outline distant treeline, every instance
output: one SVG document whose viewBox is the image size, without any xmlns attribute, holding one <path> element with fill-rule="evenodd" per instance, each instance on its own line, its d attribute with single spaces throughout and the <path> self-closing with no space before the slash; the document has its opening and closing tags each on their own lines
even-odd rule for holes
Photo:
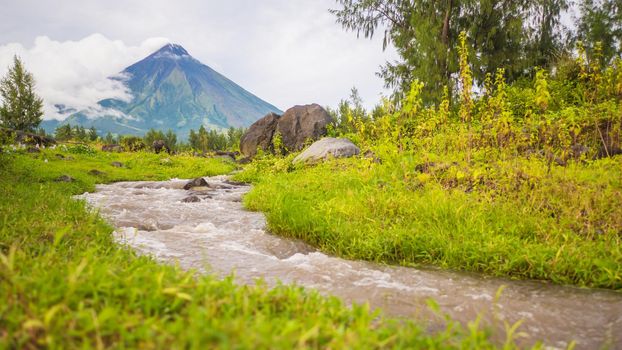
<svg viewBox="0 0 622 350">
<path fill-rule="evenodd" d="M 207 130 L 203 125 L 199 128 L 198 132 L 192 129 L 190 130 L 187 142 L 179 142 L 176 133 L 170 129 L 166 131 L 151 129 L 142 137 L 134 135 L 114 135 L 109 132 L 104 136 L 100 137 L 98 131 L 93 127 L 87 129 L 82 126 L 68 124 L 64 124 L 56 128 L 54 135 L 57 140 L 62 141 L 70 141 L 91 142 L 98 141 L 105 144 L 116 144 L 124 146 L 126 150 L 135 151 L 152 148 L 155 140 L 162 140 L 171 151 L 189 151 L 206 152 L 213 151 L 238 150 L 241 136 L 245 133 L 245 129 L 232 127 L 225 131 Z M 45 131 L 41 128 L 38 133 L 45 136 Z"/>
</svg>

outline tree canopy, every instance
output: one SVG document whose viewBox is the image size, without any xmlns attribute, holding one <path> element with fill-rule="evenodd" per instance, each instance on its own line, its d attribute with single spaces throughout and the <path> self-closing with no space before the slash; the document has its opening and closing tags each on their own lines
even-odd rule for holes
<svg viewBox="0 0 622 350">
<path fill-rule="evenodd" d="M 383 48 L 390 44 L 394 45 L 400 57 L 398 61 L 386 63 L 379 72 L 387 87 L 395 89 L 398 98 L 409 90 L 414 79 L 427 82 L 421 94 L 425 102 L 439 101 L 446 85 L 452 93 L 456 84 L 459 67 L 457 51 L 459 33 L 466 32 L 471 45 L 469 61 L 473 63 L 475 83 L 482 84 L 487 74 L 494 74 L 498 68 L 504 67 L 508 78 L 513 79 L 532 74 L 536 66 L 549 66 L 565 47 L 564 36 L 565 31 L 560 22 L 560 13 L 568 8 L 568 0 L 370 0 L 336 0 L 342 7 L 331 11 L 343 27 L 367 38 L 371 37 L 379 30 L 384 31 Z"/>
<path fill-rule="evenodd" d="M 0 96 L 2 100 L 2 104 L 0 107 L 0 117 L 1 125 L 8 128 L 17 130 L 32 131 L 40 124 L 43 114 L 43 100 L 37 96 L 34 90 L 35 86 L 35 81 L 33 75 L 27 71 L 19 57 L 14 56 L 14 63 L 7 73 L 5 77 L 0 80 Z"/>
</svg>

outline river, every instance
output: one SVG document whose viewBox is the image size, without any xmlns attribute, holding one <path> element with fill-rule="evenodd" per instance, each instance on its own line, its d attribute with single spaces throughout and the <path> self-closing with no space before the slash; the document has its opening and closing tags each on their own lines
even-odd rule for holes
<svg viewBox="0 0 622 350">
<path fill-rule="evenodd" d="M 129 245 L 141 254 L 147 254 L 165 263 L 178 263 L 181 267 L 224 276 L 234 272 L 239 283 L 253 283 L 261 277 L 271 286 L 279 281 L 297 284 L 339 297 L 347 303 L 369 303 L 372 308 L 381 308 L 385 315 L 415 319 L 426 322 L 432 330 L 442 324 L 442 318 L 427 307 L 427 299 L 434 298 L 442 313 L 465 324 L 481 315 L 484 324 L 494 328 L 495 337 L 502 341 L 505 336 L 504 323 L 511 324 L 521 321 L 519 332 L 525 333 L 518 343 L 527 346 L 540 339 L 553 348 L 564 348 L 574 339 L 578 349 L 591 349 L 603 346 L 622 349 L 622 293 L 603 290 L 584 289 L 533 281 L 516 281 L 430 268 L 414 268 L 387 266 L 367 262 L 346 260 L 321 253 L 302 242 L 275 236 L 267 232 L 264 214 L 244 210 L 240 199 L 251 187 L 229 182 L 225 176 L 206 178 L 209 187 L 183 190 L 187 180 L 175 180 L 160 182 L 123 182 L 97 186 L 96 192 L 76 196 L 95 208 L 116 228 L 115 237 L 118 242 Z M 181 201 L 193 194 L 201 201 L 190 203 Z M 499 299 L 494 297 L 503 285 Z"/>
</svg>

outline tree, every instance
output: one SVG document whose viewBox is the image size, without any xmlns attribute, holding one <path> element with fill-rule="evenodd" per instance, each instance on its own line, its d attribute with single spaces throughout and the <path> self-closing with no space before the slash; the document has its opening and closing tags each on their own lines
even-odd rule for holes
<svg viewBox="0 0 622 350">
<path fill-rule="evenodd" d="M 97 131 L 93 125 L 89 130 L 88 133 L 88 139 L 91 141 L 96 141 L 98 137 Z"/>
<path fill-rule="evenodd" d="M 64 124 L 59 126 L 58 126 L 55 131 L 55 138 L 62 141 L 71 139 L 73 136 L 73 130 L 70 124 Z"/>
<path fill-rule="evenodd" d="M 370 39 L 378 29 L 384 28 L 383 50 L 392 42 L 400 56 L 400 60 L 386 63 L 379 72 L 387 87 L 395 89 L 396 97 L 402 97 L 410 88 L 415 78 L 426 83 L 421 96 L 426 103 L 437 102 L 441 97 L 444 87 L 448 86 L 451 92 L 455 86 L 459 68 L 457 51 L 459 33 L 466 32 L 471 46 L 469 60 L 473 63 L 475 82 L 481 84 L 488 73 L 494 74 L 498 68 L 505 67 L 509 78 L 513 79 L 530 73 L 531 66 L 535 61 L 539 64 L 548 64 L 553 61 L 558 50 L 563 47 L 561 37 L 555 33 L 561 31 L 559 20 L 561 10 L 567 7 L 567 0 L 373 0 L 337 0 L 342 9 L 331 10 L 342 27 Z"/>
<path fill-rule="evenodd" d="M 165 136 L 163 132 L 162 131 L 151 128 L 147 132 L 144 137 L 144 141 L 147 146 L 147 147 L 152 148 L 153 142 L 157 140 L 164 140 Z"/>
<path fill-rule="evenodd" d="M 74 133 L 75 137 L 76 138 L 81 141 L 86 141 L 87 139 L 87 134 L 86 129 L 82 126 L 76 126 L 75 129 Z"/>
<path fill-rule="evenodd" d="M 0 81 L 0 96 L 2 100 L 2 104 L 0 107 L 0 118 L 1 124 L 5 127 L 17 130 L 32 131 L 39 125 L 42 119 L 43 111 L 43 100 L 34 93 L 35 83 L 33 75 L 26 70 L 18 57 L 14 55 L 14 62 L 13 66 L 9 68 L 7 75 Z"/>
<path fill-rule="evenodd" d="M 189 139 L 188 137 L 189 144 L 192 149 L 199 150 L 199 140 L 198 135 L 192 128 L 189 133 Z"/>
<path fill-rule="evenodd" d="M 109 132 L 108 132 L 105 137 L 104 140 L 106 144 L 114 144 L 114 140 L 115 142 L 113 135 Z"/>
<path fill-rule="evenodd" d="M 163 140 L 164 140 L 167 147 L 172 151 L 176 150 L 177 144 L 177 136 L 170 128 L 164 136 Z"/>
<path fill-rule="evenodd" d="M 583 0 L 580 6 L 580 17 L 578 22 L 577 39 L 582 41 L 583 46 L 586 50 L 589 57 L 601 55 L 602 62 L 599 62 L 604 65 L 610 62 L 616 55 L 620 55 L 620 46 L 622 43 L 622 2 L 618 0 Z M 600 45 L 600 52 L 596 53 L 596 45 Z"/>
</svg>

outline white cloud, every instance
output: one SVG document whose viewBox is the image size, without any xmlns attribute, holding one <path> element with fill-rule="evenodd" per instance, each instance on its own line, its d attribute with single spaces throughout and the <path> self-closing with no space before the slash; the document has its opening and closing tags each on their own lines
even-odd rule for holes
<svg viewBox="0 0 622 350">
<path fill-rule="evenodd" d="M 144 41 L 136 46 L 129 46 L 118 40 L 111 40 L 100 34 L 94 34 L 77 41 L 55 41 L 45 36 L 40 36 L 35 39 L 33 46 L 26 47 L 18 43 L 12 43 L 0 46 L 0 74 L 4 77 L 8 68 L 12 63 L 14 54 L 20 56 L 27 69 L 34 75 L 36 82 L 36 91 L 44 100 L 44 119 L 62 119 L 67 116 L 59 113 L 55 105 L 60 104 L 80 110 L 93 110 L 99 108 L 97 102 L 106 98 L 115 98 L 127 100 L 131 98 L 121 81 L 108 79 L 122 70 L 127 66 L 167 43 L 169 39 L 163 38 L 152 38 Z"/>
<path fill-rule="evenodd" d="M 382 80 L 374 75 L 380 65 L 398 57 L 391 47 L 386 53 L 381 50 L 381 35 L 377 35 L 373 40 L 357 39 L 355 34 L 343 30 L 327 9 L 338 6 L 334 0 L 235 0 L 229 1 L 207 0 L 153 0 L 149 1 L 129 0 L 85 1 L 81 0 L 19 0 L 0 11 L 0 44 L 15 42 L 21 43 L 0 46 L 0 69 L 5 67 L 15 51 L 14 47 L 19 47 L 29 68 L 37 77 L 41 93 L 65 104 L 93 105 L 96 100 L 112 90 L 117 94 L 123 94 L 118 88 L 108 86 L 105 77 L 115 73 L 154 50 L 167 40 L 159 38 L 144 40 L 151 37 L 162 36 L 182 45 L 192 56 L 223 74 L 250 92 L 283 110 L 295 104 L 316 103 L 333 106 L 348 95 L 352 86 L 357 87 L 367 107 L 372 107 L 384 91 Z M 49 56 L 59 57 L 58 69 L 50 67 L 51 58 L 31 61 L 29 53 L 40 55 L 49 48 L 53 49 Z M 38 38 L 34 47 L 26 49 L 21 45 L 29 45 L 41 32 L 48 37 Z"/>
</svg>

